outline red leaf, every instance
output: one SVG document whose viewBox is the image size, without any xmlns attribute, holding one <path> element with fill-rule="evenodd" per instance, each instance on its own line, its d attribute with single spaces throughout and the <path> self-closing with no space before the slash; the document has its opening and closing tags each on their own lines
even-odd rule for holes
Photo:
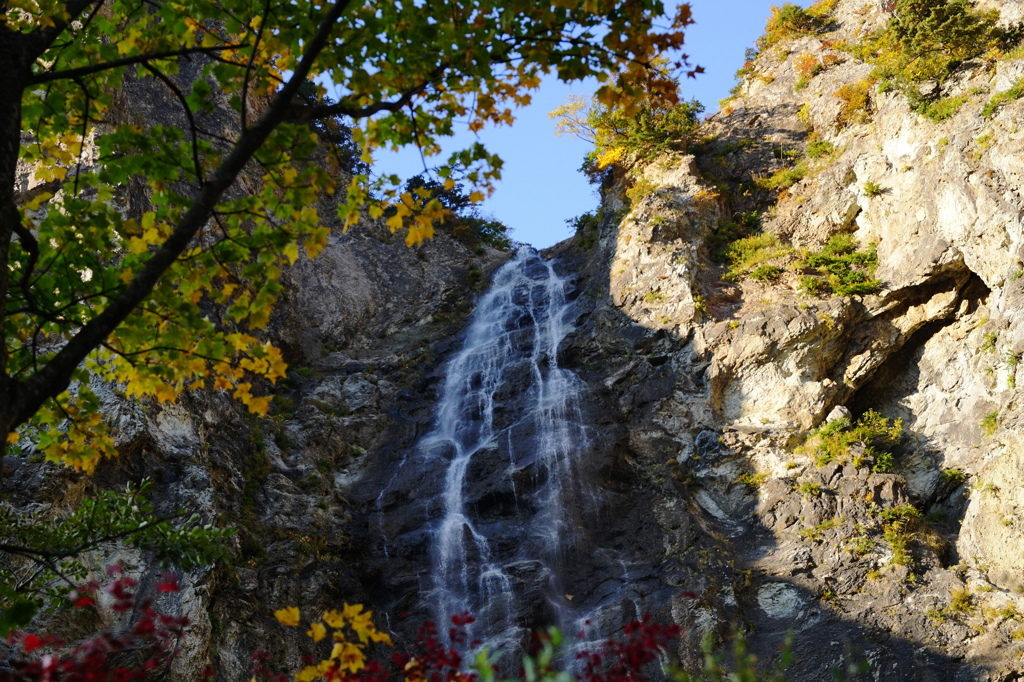
<svg viewBox="0 0 1024 682">
<path fill-rule="evenodd" d="M 22 643 L 25 653 L 30 653 L 45 643 L 39 635 L 33 634 L 28 634 L 23 637 Z"/>
<path fill-rule="evenodd" d="M 162 593 L 165 592 L 180 592 L 180 587 L 178 583 L 178 576 L 172 573 L 165 573 L 162 578 L 162 580 L 157 586 L 157 591 Z"/>
</svg>

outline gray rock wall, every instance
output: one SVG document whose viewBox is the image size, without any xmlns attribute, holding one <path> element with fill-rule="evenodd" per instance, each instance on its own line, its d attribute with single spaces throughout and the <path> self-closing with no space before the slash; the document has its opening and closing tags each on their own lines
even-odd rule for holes
<svg viewBox="0 0 1024 682">
<path fill-rule="evenodd" d="M 1020 510 L 1021 407 L 1016 383 L 1023 346 L 1021 316 L 1024 266 L 1021 179 L 1023 102 L 1011 101 L 984 118 L 982 106 L 1024 74 L 1021 60 L 966 63 L 941 87 L 940 97 L 968 97 L 954 116 L 938 123 L 913 112 L 902 94 L 871 89 L 862 122 L 843 122 L 837 90 L 868 77 L 873 67 L 834 47 L 840 39 L 852 43 L 888 20 L 878 4 L 840 1 L 822 35 L 792 37 L 761 55 L 738 92 L 705 126 L 710 139 L 693 157 L 667 157 L 640 164 L 605 198 L 605 219 L 595 246 L 588 234 L 555 251 L 577 257 L 592 282 L 583 299 L 592 303 L 569 351 L 592 386 L 614 393 L 628 444 L 627 461 L 655 486 L 654 515 L 665 538 L 660 577 L 677 588 L 672 611 L 687 632 L 681 652 L 685 662 L 704 632 L 725 633 L 745 629 L 762 658 L 770 658 L 787 631 L 795 633 L 796 679 L 820 679 L 854 659 L 867 661 L 873 679 L 1014 679 L 1021 674 L 1024 548 Z M 846 405 L 858 416 L 870 408 L 904 423 L 907 433 L 894 473 L 873 473 L 870 460 L 820 464 L 800 445 L 834 407 Z M 879 291 L 867 296 L 813 296 L 801 290 L 798 249 L 818 249 L 837 233 L 850 233 L 863 245 L 877 243 Z M 724 278 L 724 268 L 710 259 L 710 237 L 722 221 L 754 208 L 763 212 L 762 227 L 795 251 L 771 261 L 788 270 L 775 282 Z M 836 153 L 810 162 L 806 177 L 780 193 L 754 183 L 787 166 L 786 149 L 803 156 L 809 138 L 830 142 Z M 834 55 L 839 62 L 797 89 L 796 59 Z M 890 520 L 913 504 L 923 519 L 901 525 Z M 642 184 L 655 189 L 629 203 L 624 190 Z M 1021 5 L 1003 2 L 1004 17 L 1018 17 Z"/>
</svg>

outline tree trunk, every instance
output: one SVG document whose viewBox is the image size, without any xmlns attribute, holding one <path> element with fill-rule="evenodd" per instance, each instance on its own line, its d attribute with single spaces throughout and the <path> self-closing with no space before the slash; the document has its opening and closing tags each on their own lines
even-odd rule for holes
<svg viewBox="0 0 1024 682">
<path fill-rule="evenodd" d="M 0 27 L 0 264 L 0 301 L 4 302 L 0 310 L 0 330 L 5 329 L 10 273 L 7 265 L 12 236 L 21 216 L 14 201 L 17 178 L 16 174 L 21 142 L 21 106 L 22 94 L 30 72 L 30 68 L 22 35 Z M 18 382 L 8 375 L 7 360 L 9 350 L 5 333 L 0 353 L 0 460 L 6 454 L 7 434 L 16 425 L 14 421 L 15 408 L 18 401 Z M 3 480 L 3 469 L 0 465 L 0 484 Z"/>
</svg>

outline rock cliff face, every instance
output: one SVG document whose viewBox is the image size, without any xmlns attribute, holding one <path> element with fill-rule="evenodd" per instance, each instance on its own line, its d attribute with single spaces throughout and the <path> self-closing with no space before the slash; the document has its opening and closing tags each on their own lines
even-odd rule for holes
<svg viewBox="0 0 1024 682">
<path fill-rule="evenodd" d="M 796 679 L 818 679 L 858 658 L 876 679 L 1018 679 L 1021 663 L 1024 524 L 1020 516 L 1021 412 L 1016 376 L 1024 342 L 1020 317 L 1024 292 L 1021 102 L 1012 99 L 990 112 L 984 106 L 1024 76 L 1024 60 L 964 62 L 933 97 L 964 98 L 955 114 L 937 122 L 911 110 L 905 95 L 866 85 L 866 100 L 853 118 L 837 92 L 864 82 L 873 69 L 835 46 L 855 43 L 889 20 L 880 3 L 832 3 L 820 33 L 792 35 L 759 56 L 737 93 L 706 126 L 707 137 L 692 156 L 661 157 L 632 170 L 605 198 L 600 221 L 555 251 L 579 261 L 589 280 L 581 299 L 588 308 L 565 353 L 595 391 L 612 392 L 624 434 L 622 455 L 645 484 L 665 544 L 660 579 L 700 593 L 698 599 L 673 601 L 672 613 L 688 632 L 683 660 L 703 635 L 745 627 L 756 652 L 767 659 L 789 631 L 794 633 Z M 876 244 L 878 288 L 862 296 L 813 295 L 806 282 L 807 254 L 819 252 L 836 236 L 847 234 L 863 247 Z M 854 421 L 870 409 L 906 428 L 893 466 L 878 465 L 868 444 L 856 442 L 834 459 L 811 434 L 838 405 L 850 409 Z M 776 266 L 759 278 L 718 264 L 724 222 L 739 221 L 760 210 L 762 233 L 779 237 L 758 262 Z M 785 191 L 770 179 L 794 166 L 798 158 L 802 171 Z M 1021 5 L 1000 2 L 1004 19 L 1020 16 Z M 808 78 L 800 60 L 829 65 Z"/>
<path fill-rule="evenodd" d="M 589 434 L 583 474 L 599 491 L 601 510 L 570 558 L 563 599 L 601 610 L 609 625 L 648 611 L 685 628 L 677 653 L 684 665 L 696 666 L 705 635 L 725 641 L 740 629 L 763 661 L 792 633 L 795 680 L 818 680 L 860 661 L 874 680 L 1010 680 L 1024 677 L 1024 412 L 1016 386 L 1024 347 L 1024 130 L 1018 130 L 1024 102 L 1010 98 L 995 110 L 985 105 L 1024 77 L 1024 59 L 966 62 L 930 96 L 963 100 L 952 116 L 935 122 L 911 110 L 905 95 L 868 86 L 856 111 L 841 94 L 861 85 L 873 69 L 836 46 L 855 43 L 889 19 L 881 3 L 838 0 L 818 33 L 793 35 L 764 52 L 690 155 L 670 155 L 639 164 L 606 193 L 597 219 L 552 252 L 575 300 L 573 329 L 552 362 L 540 357 L 524 374 L 565 367 L 582 380 L 580 411 Z M 225 679 L 248 679 L 248 653 L 264 647 L 295 668 L 303 641 L 281 639 L 269 614 L 286 603 L 321 609 L 360 600 L 389 613 L 427 614 L 422 598 L 430 548 L 419 525 L 442 482 L 401 464 L 432 427 L 445 372 L 480 286 L 507 255 L 473 251 L 443 236 L 414 251 L 392 241 L 381 227 L 368 223 L 335 235 L 323 256 L 297 264 L 270 330 L 293 366 L 268 423 L 255 423 L 217 393 L 189 395 L 173 406 L 139 405 L 106 391 L 105 411 L 120 433 L 121 457 L 89 480 L 17 457 L 7 463 L 17 502 L 71 503 L 91 489 L 156 476 L 161 510 L 184 507 L 239 530 L 230 562 L 189 575 L 176 607 L 194 621 L 175 674 L 191 680 L 210 662 Z M 839 234 L 875 248 L 877 285 L 852 296 L 827 295 L 807 281 L 810 254 L 823 253 Z M 493 525 L 520 523 L 516 499 L 492 476 L 507 454 L 496 445 L 485 449 L 472 507 Z M 721 263 L 724 246 L 757 210 L 769 252 L 760 252 L 761 274 Z M 138 575 L 155 575 L 146 558 L 114 549 L 93 559 L 96 566 L 118 559 Z M 515 618 L 526 627 L 551 619 L 547 608 L 523 602 Z M 887 450 L 872 442 L 883 419 L 903 421 Z M 770 180 L 796 160 L 804 166 L 785 190 Z M 1009 21 L 1024 16 L 1024 4 L 1006 1 L 997 6 Z M 876 412 L 873 434 L 843 427 Z M 517 539 L 497 533 L 494 543 L 512 557 Z M 829 67 L 807 78 L 805 66 L 812 59 Z M 502 399 L 518 410 L 514 386 Z M 840 418 L 819 433 L 830 413 Z"/>
</svg>

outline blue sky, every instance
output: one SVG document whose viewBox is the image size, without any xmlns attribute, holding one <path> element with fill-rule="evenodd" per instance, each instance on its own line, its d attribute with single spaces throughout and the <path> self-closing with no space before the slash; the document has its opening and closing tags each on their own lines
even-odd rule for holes
<svg viewBox="0 0 1024 682">
<path fill-rule="evenodd" d="M 485 129 L 475 136 L 467 131 L 445 146 L 445 154 L 463 148 L 478 139 L 505 161 L 502 177 L 493 195 L 484 202 L 482 210 L 513 228 L 512 238 L 543 248 L 572 236 L 566 220 L 597 207 L 597 196 L 578 169 L 589 147 L 586 143 L 566 136 L 555 137 L 553 123 L 546 114 L 566 101 L 570 94 L 590 96 L 594 84 L 581 84 L 571 87 L 549 77 L 534 94 L 531 105 L 517 110 L 514 126 Z M 706 73 L 683 83 L 683 96 L 687 99 L 695 98 L 704 104 L 708 114 L 717 111 L 717 101 L 725 97 L 734 83 L 734 72 L 742 66 L 745 49 L 753 44 L 762 31 L 772 4 L 781 4 L 782 0 L 689 0 L 697 23 L 687 29 L 685 50 L 692 63 L 704 66 Z M 374 165 L 379 173 L 396 173 L 405 178 L 423 171 L 423 164 L 414 149 L 396 153 L 378 153 Z"/>
</svg>

